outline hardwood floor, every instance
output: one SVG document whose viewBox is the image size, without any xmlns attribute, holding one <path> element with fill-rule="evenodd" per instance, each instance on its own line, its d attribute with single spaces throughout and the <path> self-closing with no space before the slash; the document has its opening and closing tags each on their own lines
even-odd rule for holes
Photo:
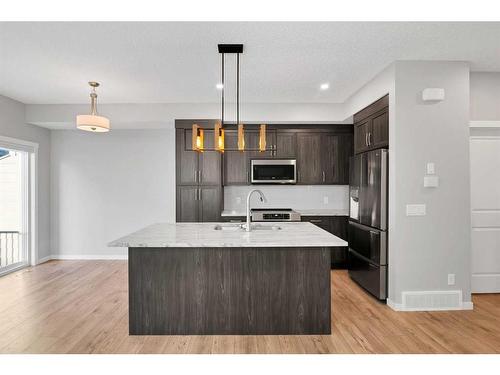
<svg viewBox="0 0 500 375">
<path fill-rule="evenodd" d="M 332 334 L 312 336 L 128 336 L 127 261 L 51 261 L 36 267 L 23 270 L 0 278 L 0 353 L 500 353 L 500 295 L 473 295 L 474 311 L 434 312 L 396 312 L 366 295 L 358 286 L 351 281 L 345 271 L 332 271 Z"/>
</svg>

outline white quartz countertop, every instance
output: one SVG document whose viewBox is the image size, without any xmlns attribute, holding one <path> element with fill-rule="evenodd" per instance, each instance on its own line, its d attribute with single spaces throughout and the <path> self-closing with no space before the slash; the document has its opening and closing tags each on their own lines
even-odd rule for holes
<svg viewBox="0 0 500 375">
<path fill-rule="evenodd" d="M 111 242 L 107 246 L 116 247 L 340 247 L 347 246 L 347 242 L 308 222 L 294 222 L 280 223 L 257 223 L 261 226 L 280 226 L 280 230 L 255 230 L 248 232 L 241 229 L 234 229 L 235 224 L 225 223 L 160 223 L 151 225 L 145 228 Z M 227 228 L 232 225 L 228 230 L 214 230 L 217 225 Z"/>
<path fill-rule="evenodd" d="M 349 216 L 349 209 L 293 209 L 299 213 L 303 216 Z M 223 210 L 220 216 L 227 217 L 231 217 L 246 216 L 246 212 L 242 211 Z"/>
</svg>

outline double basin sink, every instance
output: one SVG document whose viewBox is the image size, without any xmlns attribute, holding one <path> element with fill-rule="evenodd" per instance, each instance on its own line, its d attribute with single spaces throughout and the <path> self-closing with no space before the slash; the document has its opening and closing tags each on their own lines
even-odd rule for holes
<svg viewBox="0 0 500 375">
<path fill-rule="evenodd" d="M 213 227 L 214 230 L 223 231 L 245 231 L 246 224 L 218 224 Z M 275 231 L 283 229 L 280 226 L 276 225 L 270 225 L 254 224 L 252 225 L 251 226 L 251 231 L 258 231 L 265 230 L 270 231 L 268 230 Z"/>
</svg>

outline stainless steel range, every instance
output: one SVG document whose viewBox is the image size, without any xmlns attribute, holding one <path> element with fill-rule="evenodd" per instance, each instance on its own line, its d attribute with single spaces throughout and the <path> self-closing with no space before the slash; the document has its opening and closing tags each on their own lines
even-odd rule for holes
<svg viewBox="0 0 500 375">
<path fill-rule="evenodd" d="M 289 208 L 277 208 L 279 209 L 271 208 L 256 208 L 251 210 L 251 222 L 276 221 L 276 222 L 283 221 L 301 221 L 301 214 Z"/>
</svg>

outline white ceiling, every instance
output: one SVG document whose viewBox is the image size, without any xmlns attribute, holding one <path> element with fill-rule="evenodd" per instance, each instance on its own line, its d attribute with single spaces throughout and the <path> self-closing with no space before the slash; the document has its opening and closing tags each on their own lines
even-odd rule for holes
<svg viewBox="0 0 500 375">
<path fill-rule="evenodd" d="M 500 23 L 270 23 L 174 23 L 170 22 L 152 23 L 4 23 L 0 24 L 0 94 L 31 104 L 87 103 L 89 89 L 86 81 L 97 80 L 103 84 L 98 93 L 100 103 L 179 103 L 216 102 L 221 99 L 214 85 L 220 81 L 220 56 L 217 51 L 217 43 L 243 43 L 245 50 L 241 60 L 241 102 L 298 103 L 342 102 L 395 59 L 426 60 L 454 60 L 469 61 L 474 71 L 500 71 Z M 228 77 L 234 77 L 234 70 L 230 69 L 232 57 L 227 56 Z M 330 90 L 320 92 L 319 85 L 325 82 L 330 84 Z M 228 96 L 233 96 L 227 83 Z"/>
</svg>

